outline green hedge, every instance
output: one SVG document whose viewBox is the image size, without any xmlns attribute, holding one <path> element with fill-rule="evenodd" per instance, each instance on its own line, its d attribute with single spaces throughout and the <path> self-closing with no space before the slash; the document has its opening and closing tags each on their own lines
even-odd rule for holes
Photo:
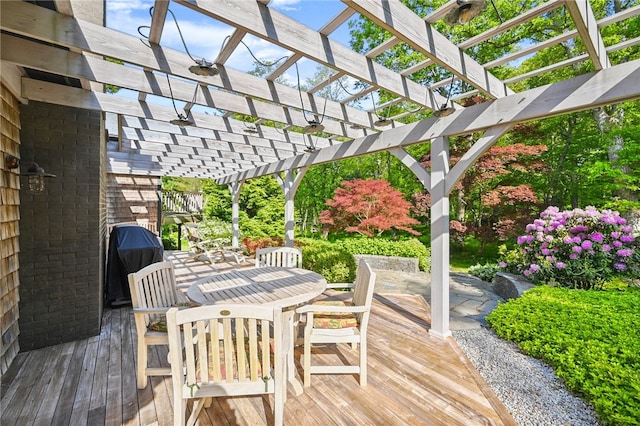
<svg viewBox="0 0 640 426">
<path fill-rule="evenodd" d="M 387 256 L 410 257 L 417 258 L 419 263 L 419 269 L 422 271 L 430 271 L 430 250 L 416 238 L 400 241 L 389 240 L 377 238 L 350 238 L 336 241 L 335 244 L 344 249 L 353 255 L 358 254 Z"/>
<path fill-rule="evenodd" d="M 357 238 L 344 239 L 333 242 L 309 238 L 297 238 L 296 243 L 303 251 L 303 267 L 321 274 L 326 277 L 329 282 L 350 282 L 354 280 L 357 267 L 353 256 L 357 254 L 362 254 L 388 256 L 411 257 L 418 258 L 420 270 L 430 271 L 430 251 L 416 239 L 401 241 L 393 241 L 381 239 Z"/>
<path fill-rule="evenodd" d="M 356 265 L 353 257 L 349 252 L 334 244 L 324 240 L 317 240 L 306 238 L 300 238 L 296 240 L 302 250 L 303 268 L 312 270 L 324 276 L 328 282 L 335 283 L 344 283 L 353 282 L 355 278 Z"/>
<path fill-rule="evenodd" d="M 614 425 L 637 425 L 640 418 L 640 319 L 640 289 L 631 288 L 602 291 L 590 290 L 575 290 L 545 286 L 540 286 L 525 292 L 520 298 L 511 300 L 498 306 L 486 319 L 499 336 L 517 343 L 523 351 L 548 363 L 571 390 L 593 405 L 603 424 Z"/>
</svg>

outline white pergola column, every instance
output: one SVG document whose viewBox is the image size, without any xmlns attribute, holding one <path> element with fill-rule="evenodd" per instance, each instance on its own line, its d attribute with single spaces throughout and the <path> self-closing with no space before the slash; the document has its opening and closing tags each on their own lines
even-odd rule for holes
<svg viewBox="0 0 640 426">
<path fill-rule="evenodd" d="M 232 198 L 232 248 L 240 248 L 239 237 L 239 198 L 241 189 L 244 181 L 238 181 L 228 186 L 230 190 Z"/>
<path fill-rule="evenodd" d="M 445 178 L 449 170 L 449 146 L 447 137 L 438 137 L 432 141 L 431 148 L 431 252 L 431 327 L 429 332 L 441 338 L 445 338 L 451 335 L 449 328 L 449 216 L 449 199 L 445 184 Z"/>
<path fill-rule="evenodd" d="M 295 225 L 294 208 L 294 200 L 295 194 L 304 175 L 309 167 L 303 167 L 298 170 L 297 175 L 295 169 L 291 169 L 286 171 L 282 177 L 279 173 L 274 175 L 278 181 L 283 191 L 285 199 L 285 209 L 284 213 L 285 227 L 285 247 L 294 247 L 294 229 Z"/>
</svg>

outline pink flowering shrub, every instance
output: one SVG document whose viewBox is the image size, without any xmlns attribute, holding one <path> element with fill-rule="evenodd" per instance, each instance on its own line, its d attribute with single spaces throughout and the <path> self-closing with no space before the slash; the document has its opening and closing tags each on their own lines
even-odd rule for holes
<svg viewBox="0 0 640 426">
<path fill-rule="evenodd" d="M 556 207 L 550 207 L 540 214 L 540 218 L 526 226 L 524 235 L 519 236 L 517 241 L 522 254 L 522 263 L 518 266 L 519 272 L 538 284 L 544 283 L 566 287 L 582 289 L 601 288 L 604 283 L 615 277 L 636 276 L 640 273 L 640 256 L 638 245 L 632 233 L 632 229 L 617 212 L 609 210 L 600 211 L 591 206 L 584 209 L 561 211 Z"/>
</svg>

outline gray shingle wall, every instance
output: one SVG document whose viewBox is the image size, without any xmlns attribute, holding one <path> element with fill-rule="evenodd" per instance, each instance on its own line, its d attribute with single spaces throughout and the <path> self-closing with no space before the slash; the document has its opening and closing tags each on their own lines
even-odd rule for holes
<svg viewBox="0 0 640 426">
<path fill-rule="evenodd" d="M 20 350 L 29 350 L 99 334 L 103 292 L 103 262 L 104 256 L 102 239 L 105 227 L 105 190 L 102 176 L 104 172 L 100 113 L 36 102 L 21 106 L 21 140 L 20 153 L 23 161 L 35 161 L 48 172 L 56 174 L 56 179 L 47 179 L 45 193 L 37 195 L 31 194 L 26 187 L 26 178 L 21 178 L 23 187 L 20 192 Z"/>
</svg>

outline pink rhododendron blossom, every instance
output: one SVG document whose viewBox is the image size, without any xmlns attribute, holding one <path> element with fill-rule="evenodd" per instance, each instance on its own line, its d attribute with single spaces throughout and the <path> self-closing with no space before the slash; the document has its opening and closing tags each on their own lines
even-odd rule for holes
<svg viewBox="0 0 640 426">
<path fill-rule="evenodd" d="M 596 233 L 591 234 L 589 238 L 593 241 L 596 242 L 601 242 L 603 241 L 603 237 L 602 233 L 598 232 L 594 232 Z"/>
<path fill-rule="evenodd" d="M 511 265 L 538 284 L 552 281 L 561 286 L 586 289 L 601 287 L 603 283 L 617 276 L 640 276 L 640 265 L 635 238 L 630 227 L 617 211 L 599 210 L 592 206 L 588 206 L 583 209 L 577 209 L 560 211 L 558 207 L 552 206 L 541 213 L 539 217 L 525 227 L 525 232 L 517 240 L 522 258 L 521 263 L 506 265 L 507 271 Z"/>
</svg>

